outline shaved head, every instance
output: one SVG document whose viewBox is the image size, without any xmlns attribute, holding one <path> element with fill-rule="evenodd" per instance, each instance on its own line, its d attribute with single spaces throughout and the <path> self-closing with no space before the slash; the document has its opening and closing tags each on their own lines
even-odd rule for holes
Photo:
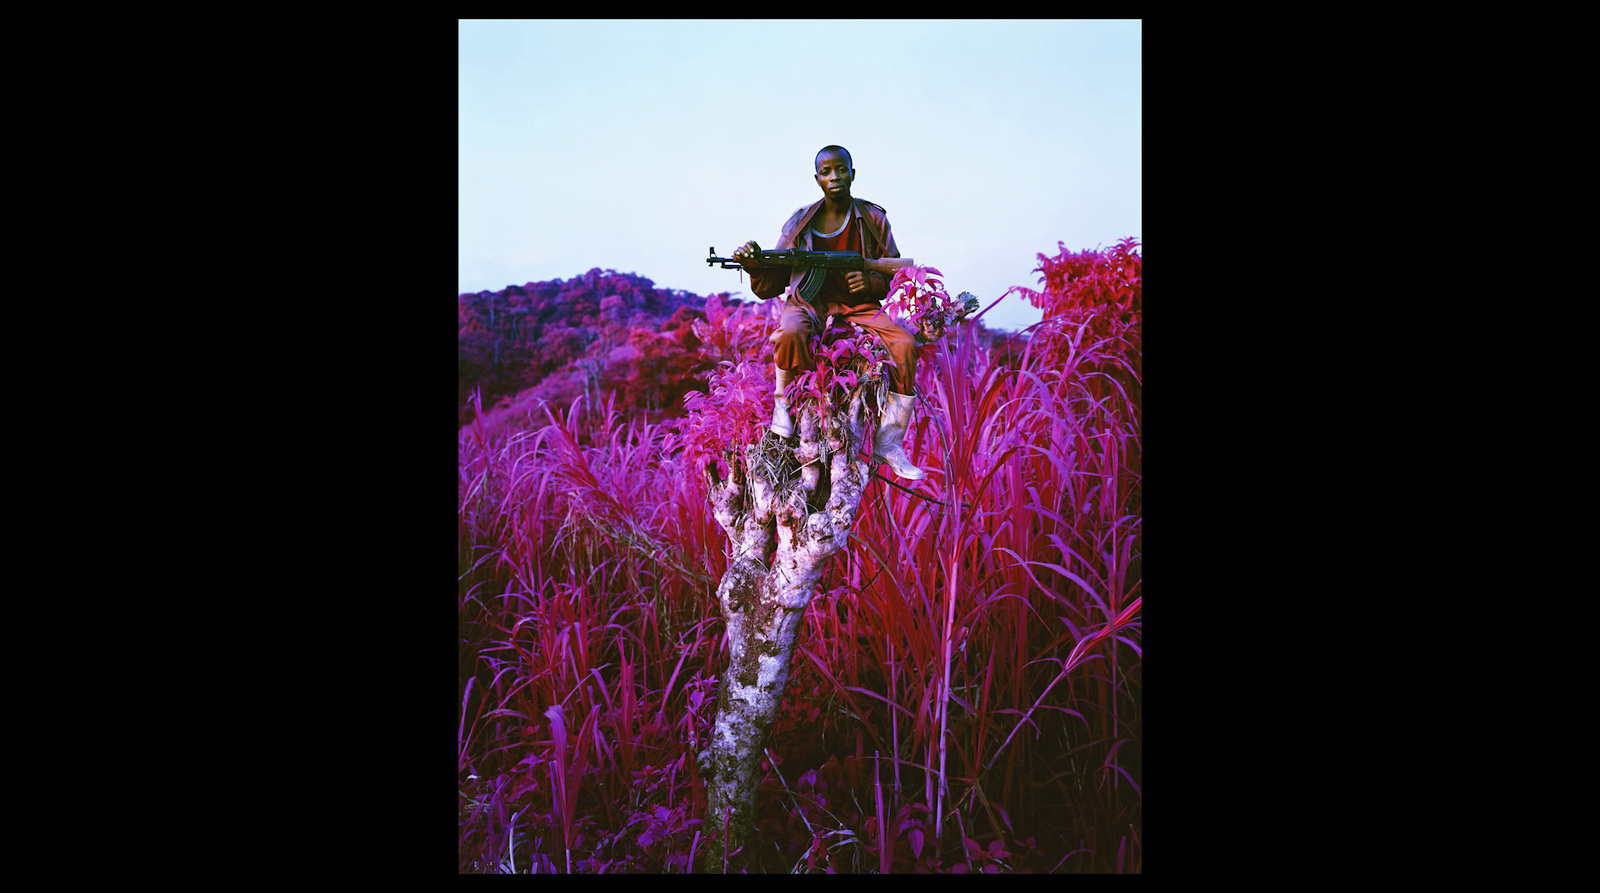
<svg viewBox="0 0 1600 893">
<path fill-rule="evenodd" d="M 817 154 L 814 160 L 814 164 L 821 159 L 823 155 L 830 153 L 837 153 L 843 156 L 847 167 L 853 170 L 853 160 L 847 150 L 840 146 L 836 145 L 829 145 L 820 150 Z"/>
</svg>

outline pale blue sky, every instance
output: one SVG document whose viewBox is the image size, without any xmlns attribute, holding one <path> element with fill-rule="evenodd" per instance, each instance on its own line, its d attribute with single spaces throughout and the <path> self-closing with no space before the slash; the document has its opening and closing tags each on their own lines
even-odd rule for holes
<svg viewBox="0 0 1600 893">
<path fill-rule="evenodd" d="M 459 22 L 459 291 L 471 292 L 576 275 L 596 267 L 646 276 L 659 286 L 704 294 L 729 290 L 750 298 L 748 277 L 704 263 L 708 246 L 725 255 L 748 239 L 772 248 L 784 219 L 822 196 L 811 174 L 814 155 L 828 143 L 849 148 L 858 173 L 851 193 L 885 207 L 903 255 L 942 270 L 949 292 L 971 291 L 988 304 L 1014 284 L 1037 288 L 1036 254 L 1110 246 L 1127 235 L 1142 238 L 1141 24 L 1137 21 L 999 20 L 637 20 L 472 20 Z M 984 317 L 992 328 L 1018 329 L 1038 321 L 1040 312 L 1013 295 Z"/>
</svg>

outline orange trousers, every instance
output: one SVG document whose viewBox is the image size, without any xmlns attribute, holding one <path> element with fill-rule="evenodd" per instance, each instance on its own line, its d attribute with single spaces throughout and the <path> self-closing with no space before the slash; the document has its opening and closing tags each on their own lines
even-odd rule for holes
<svg viewBox="0 0 1600 893">
<path fill-rule="evenodd" d="M 784 305 L 775 339 L 775 363 L 777 368 L 797 374 L 814 368 L 814 359 L 809 340 L 829 315 L 835 316 L 835 324 L 847 321 L 880 338 L 890 357 L 898 365 L 887 369 L 891 392 L 910 395 L 915 382 L 916 343 L 912 334 L 884 311 L 879 303 L 850 306 L 822 300 L 815 309 L 792 293 Z"/>
</svg>

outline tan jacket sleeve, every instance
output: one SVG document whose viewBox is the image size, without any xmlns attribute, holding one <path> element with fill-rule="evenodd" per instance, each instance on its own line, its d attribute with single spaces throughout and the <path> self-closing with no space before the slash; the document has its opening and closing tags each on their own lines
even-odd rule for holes
<svg viewBox="0 0 1600 893">
<path fill-rule="evenodd" d="M 790 284 L 791 270 L 783 267 L 775 267 L 749 271 L 752 292 L 759 298 L 766 299 L 780 296 Z M 794 247 L 796 232 L 809 207 L 803 207 L 796 211 L 785 223 L 781 229 L 778 241 L 774 247 L 775 251 Z"/>
<path fill-rule="evenodd" d="M 901 256 L 886 214 L 879 208 L 874 216 L 881 225 L 883 240 L 876 257 L 896 258 Z M 868 271 L 867 275 L 868 283 L 868 292 L 880 301 L 887 296 L 890 277 L 880 273 Z"/>
</svg>

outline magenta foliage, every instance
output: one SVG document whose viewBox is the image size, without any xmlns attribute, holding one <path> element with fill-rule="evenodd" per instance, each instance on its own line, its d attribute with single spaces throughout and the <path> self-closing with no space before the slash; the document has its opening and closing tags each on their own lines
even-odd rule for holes
<svg viewBox="0 0 1600 893">
<path fill-rule="evenodd" d="M 691 330 L 701 343 L 700 352 L 705 358 L 721 361 L 736 361 L 743 358 L 755 358 L 771 351 L 762 345 L 766 327 L 776 312 L 776 301 L 770 301 L 755 305 L 730 305 L 723 295 L 713 294 L 706 298 L 704 306 L 705 319 L 693 321 Z"/>
<path fill-rule="evenodd" d="M 730 474 L 727 451 L 759 439 L 761 430 L 770 422 L 773 404 L 774 382 L 771 376 L 773 348 L 766 336 L 778 311 L 776 300 L 730 308 L 718 294 L 705 299 L 705 320 L 692 323 L 704 356 L 716 360 L 706 391 L 690 390 L 683 399 L 685 415 L 672 421 L 666 449 L 682 450 L 690 466 L 703 475 L 714 465 L 719 476 Z"/>
<path fill-rule="evenodd" d="M 918 329 L 924 319 L 938 312 L 942 304 L 952 302 L 943 285 L 941 270 L 931 267 L 912 265 L 897 270 L 890 282 L 888 294 L 882 305 L 893 316 L 902 317 L 913 330 Z"/>
<path fill-rule="evenodd" d="M 758 438 L 760 430 L 770 421 L 773 401 L 773 382 L 764 366 L 746 359 L 735 362 L 722 361 L 711 377 L 709 394 L 691 390 L 683 402 L 688 415 L 678 423 L 676 439 L 681 443 L 692 466 L 704 473 L 714 461 L 721 477 L 730 474 L 725 454 L 729 445 L 749 444 Z"/>
<path fill-rule="evenodd" d="M 862 381 L 868 379 L 882 380 L 884 366 L 894 364 L 879 340 L 852 323 L 847 331 L 834 326 L 834 318 L 830 317 L 825 323 L 825 333 L 813 335 L 814 369 L 801 373 L 787 388 L 792 406 L 802 406 L 801 397 L 808 398 L 815 404 L 838 405 Z"/>
<path fill-rule="evenodd" d="M 772 762 L 756 795 L 765 871 L 965 873 L 1141 871 L 1141 670 L 1140 261 L 1133 238 L 1105 249 L 1040 256 L 1041 291 L 1015 289 L 1045 311 L 1044 323 L 1000 346 L 948 295 L 939 269 L 909 267 L 896 276 L 888 308 L 910 328 L 944 334 L 918 348 L 918 412 L 904 447 L 929 476 L 911 492 L 872 482 L 850 540 L 810 606 L 783 705 L 768 742 Z M 776 302 L 746 304 L 718 295 L 665 307 L 644 279 L 590 274 L 554 288 L 484 296 L 463 311 L 474 339 L 507 326 L 506 314 L 564 294 L 584 336 L 595 377 L 569 365 L 564 399 L 519 412 L 496 408 L 486 381 L 461 433 L 459 511 L 461 675 L 455 702 L 461 782 L 461 871 L 687 873 L 714 830 L 703 826 L 704 786 L 695 761 L 716 711 L 716 680 L 726 662 L 723 621 L 711 594 L 727 564 L 726 539 L 709 513 L 702 475 L 728 473 L 729 451 L 759 438 L 772 413 L 771 334 Z M 838 396 L 890 362 L 874 337 L 842 327 L 816 336 L 817 369 L 792 383 L 791 404 Z M 638 409 L 654 396 L 668 416 L 664 423 Z"/>
<path fill-rule="evenodd" d="M 715 351 L 700 351 L 702 339 L 715 333 L 697 331 L 696 322 L 704 322 L 704 299 L 688 293 L 655 287 L 651 280 L 629 273 L 593 269 L 581 276 L 458 295 L 458 422 L 465 425 L 472 416 L 469 400 L 474 389 L 480 389 L 486 406 L 499 406 L 516 394 L 531 392 L 563 406 L 585 391 L 591 404 L 599 400 L 596 390 L 616 392 L 623 407 L 671 416 L 686 390 L 701 386 L 727 344 L 719 342 Z M 712 296 L 724 318 L 732 316 L 735 330 L 741 322 L 737 311 L 745 302 L 725 296 Z"/>
<path fill-rule="evenodd" d="M 1057 317 L 1078 309 L 1108 306 L 1136 315 L 1142 313 L 1142 257 L 1137 251 L 1138 239 L 1127 236 L 1108 250 L 1088 249 L 1074 253 L 1058 242 L 1059 252 L 1054 258 L 1038 253 L 1040 266 L 1035 268 L 1044 287 L 1044 292 L 1019 287 L 1015 289 L 1033 304 L 1044 310 L 1046 318 Z"/>
</svg>

